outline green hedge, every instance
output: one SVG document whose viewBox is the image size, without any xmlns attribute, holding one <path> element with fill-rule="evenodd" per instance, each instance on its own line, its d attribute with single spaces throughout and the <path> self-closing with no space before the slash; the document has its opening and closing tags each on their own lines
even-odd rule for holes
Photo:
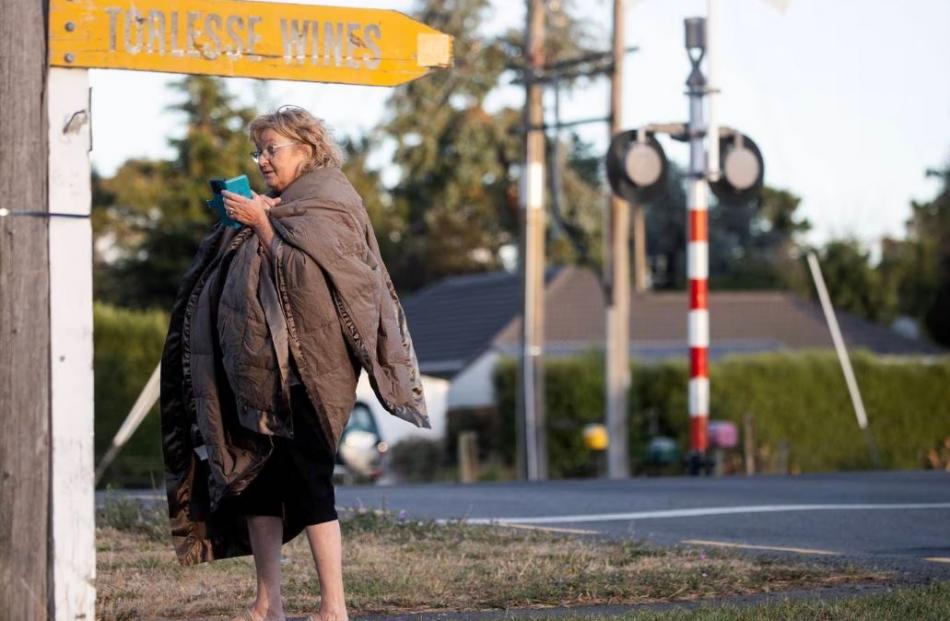
<svg viewBox="0 0 950 621">
<path fill-rule="evenodd" d="M 159 311 L 134 311 L 97 303 L 94 307 L 95 437 L 95 459 L 97 465 L 160 359 L 162 347 L 167 329 L 167 315 Z M 110 483 L 118 486 L 163 487 L 163 467 L 160 419 L 156 403 L 100 481 L 100 488 Z"/>
<path fill-rule="evenodd" d="M 854 412 L 837 358 L 834 354 L 813 352 L 797 356 L 773 356 L 726 360 L 711 369 L 711 396 L 714 416 L 738 422 L 745 411 L 753 414 L 759 438 L 775 444 L 783 439 L 791 446 L 790 460 L 804 471 L 844 470 L 872 468 L 864 436 L 859 432 Z M 852 355 L 852 363 L 873 435 L 880 451 L 883 467 L 894 469 L 920 468 L 924 453 L 950 434 L 950 358 L 931 364 L 877 358 L 866 351 Z"/>
<path fill-rule="evenodd" d="M 549 476 L 553 478 L 592 476 L 596 474 L 596 464 L 588 450 L 583 447 L 582 428 L 586 423 L 603 422 L 604 402 L 603 359 L 593 350 L 574 358 L 549 358 L 545 360 L 545 403 L 549 464 Z M 515 400 L 517 359 L 504 356 L 494 370 L 495 392 L 504 427 L 502 449 L 509 461 L 513 461 L 515 453 Z"/>
<path fill-rule="evenodd" d="M 748 412 L 754 419 L 756 444 L 774 449 L 787 442 L 790 470 L 808 472 L 872 468 L 863 435 L 859 431 L 838 361 L 833 352 L 817 351 L 800 353 L 729 356 L 711 365 L 711 418 L 736 422 L 741 432 L 743 415 Z M 924 453 L 950 434 L 950 357 L 931 363 L 882 359 L 862 350 L 852 354 L 852 361 L 884 468 L 903 469 L 922 467 Z M 573 358 L 546 360 L 545 389 L 550 477 L 590 476 L 596 466 L 591 453 L 582 446 L 581 429 L 588 422 L 603 422 L 604 403 L 603 354 L 594 350 Z M 651 426 L 660 434 L 675 437 L 685 451 L 688 442 L 687 361 L 668 361 L 650 365 L 633 365 L 629 404 L 631 465 L 636 473 L 644 469 L 644 456 Z M 508 445 L 504 451 L 514 455 L 514 415 L 517 360 L 506 357 L 496 368 L 494 381 Z"/>
<path fill-rule="evenodd" d="M 755 421 L 756 443 L 773 449 L 787 442 L 791 469 L 807 472 L 870 468 L 870 463 L 862 434 L 858 430 L 838 362 L 832 351 L 730 357 L 711 365 L 712 417 L 741 423 L 744 413 L 750 413 Z M 872 428 L 885 468 L 902 469 L 921 467 L 924 453 L 950 434 L 950 357 L 932 364 L 878 358 L 864 351 L 851 356 Z M 95 304 L 95 451 L 97 464 L 160 358 L 168 317 L 160 311 L 134 311 Z M 590 452 L 584 448 L 581 433 L 584 424 L 604 421 L 603 353 L 592 350 L 573 358 L 548 358 L 545 363 L 545 391 L 550 476 L 554 478 L 593 476 L 599 467 Z M 631 462 L 634 472 L 642 472 L 650 430 L 676 438 L 685 451 L 687 444 L 687 362 L 669 361 L 650 365 L 633 365 L 629 405 Z M 99 483 L 132 486 L 162 487 L 160 417 L 155 406 Z M 496 367 L 494 379 L 501 425 L 488 421 L 484 413 L 471 412 L 454 424 L 450 436 L 477 423 L 484 449 L 512 463 L 515 452 L 514 411 L 517 360 L 507 357 Z"/>
</svg>

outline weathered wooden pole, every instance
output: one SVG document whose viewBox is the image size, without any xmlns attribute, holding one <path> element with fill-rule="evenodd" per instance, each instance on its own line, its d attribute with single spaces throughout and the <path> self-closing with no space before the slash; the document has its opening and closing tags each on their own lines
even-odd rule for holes
<svg viewBox="0 0 950 621">
<path fill-rule="evenodd" d="M 0 440 L 0 610 L 0 619 L 94 619 L 95 546 L 93 470 L 92 269 L 89 150 L 91 145 L 87 70 L 49 68 L 47 53 L 47 2 L 4 1 L 0 15 L 0 64 L 4 69 L 0 91 L 0 134 L 5 148 L 0 149 L 0 364 L 0 408 L 7 431 Z"/>
<path fill-rule="evenodd" d="M 0 436 L 0 616 L 6 619 L 46 619 L 49 592 L 48 549 L 50 429 L 50 353 L 48 243 L 48 222 L 43 217 L 16 217 L 0 216 L 0 410 L 4 431 Z M 0 145 L 0 209 L 11 212 L 18 209 L 47 209 L 47 143 L 45 29 L 45 3 L 28 0 L 4 0 L 0 5 Z"/>
<path fill-rule="evenodd" d="M 611 285 L 606 310 L 606 383 L 607 423 L 609 442 L 607 449 L 607 474 L 612 480 L 630 477 L 628 438 L 628 395 L 631 383 L 629 354 L 630 346 L 630 204 L 611 192 L 610 200 L 609 239 L 604 242 L 610 247 L 609 265 Z M 624 34 L 624 0 L 614 0 L 612 48 L 613 52 L 613 69 L 611 73 L 610 132 L 611 137 L 622 130 Z"/>
<path fill-rule="evenodd" d="M 521 477 L 527 480 L 547 480 L 547 451 L 545 428 L 543 341 L 544 327 L 544 270 L 545 261 L 544 164 L 545 150 L 543 100 L 542 84 L 537 81 L 544 69 L 545 7 L 542 0 L 528 0 L 527 25 L 525 48 L 529 67 L 526 72 L 526 96 L 524 113 L 525 137 L 525 164 L 522 174 L 519 270 L 522 287 L 522 325 L 520 338 L 521 348 L 519 359 L 518 422 L 517 426 L 518 466 Z"/>
</svg>

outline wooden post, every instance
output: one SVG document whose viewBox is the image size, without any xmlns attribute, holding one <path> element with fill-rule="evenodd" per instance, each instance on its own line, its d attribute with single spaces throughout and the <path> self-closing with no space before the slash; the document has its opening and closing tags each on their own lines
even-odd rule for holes
<svg viewBox="0 0 950 621">
<path fill-rule="evenodd" d="M 48 76 L 48 146 L 49 210 L 58 214 L 48 219 L 49 268 L 50 384 L 50 436 L 51 444 L 50 527 L 51 601 L 55 620 L 94 619 L 95 589 L 95 553 L 93 331 L 91 197 L 91 173 L 89 159 L 91 143 L 88 70 L 51 67 Z"/>
<path fill-rule="evenodd" d="M 756 474 L 755 453 L 756 455 L 755 447 L 753 417 L 750 413 L 746 412 L 743 416 L 743 439 L 744 459 L 745 473 L 750 476 Z"/>
<path fill-rule="evenodd" d="M 0 217 L 0 403 L 5 433 L 0 434 L 0 617 L 7 619 L 45 619 L 48 615 L 49 584 L 48 569 L 49 470 L 50 354 L 48 247 L 47 219 L 40 217 L 16 217 L 11 214 Z M 4 0 L 0 5 L 0 65 L 4 66 L 0 94 L 0 168 L 0 207 L 8 211 L 47 209 L 47 136 L 44 3 L 31 0 Z"/>
<path fill-rule="evenodd" d="M 460 433 L 458 437 L 458 452 L 459 474 L 460 482 L 465 483 L 476 482 L 478 478 L 477 431 L 466 431 Z"/>
<path fill-rule="evenodd" d="M 726 471 L 726 453 L 724 449 L 717 446 L 712 450 L 713 458 L 713 475 L 717 477 L 722 477 Z"/>
<path fill-rule="evenodd" d="M 790 448 L 788 440 L 781 440 L 779 443 L 777 455 L 777 470 L 779 474 L 785 475 L 789 474 L 789 458 Z"/>
<path fill-rule="evenodd" d="M 639 293 L 647 291 L 649 280 L 649 271 L 647 262 L 645 207 L 640 201 L 631 205 L 632 213 L 633 246 L 634 252 L 633 260 L 634 270 L 633 282 L 635 291 Z"/>
</svg>

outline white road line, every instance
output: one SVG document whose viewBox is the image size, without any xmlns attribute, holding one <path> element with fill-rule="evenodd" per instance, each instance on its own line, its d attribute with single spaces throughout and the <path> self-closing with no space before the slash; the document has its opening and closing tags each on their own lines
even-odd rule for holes
<svg viewBox="0 0 950 621">
<path fill-rule="evenodd" d="M 515 528 L 536 530 L 566 533 L 577 534 L 601 534 L 600 531 L 594 530 L 557 527 L 551 527 L 513 523 L 501 523 L 500 526 Z"/>
<path fill-rule="evenodd" d="M 712 516 L 721 515 L 787 512 L 833 511 L 913 510 L 918 509 L 950 509 L 950 502 L 942 503 L 872 504 L 804 504 L 713 507 L 616 513 L 564 515 L 556 516 L 536 516 L 481 518 L 465 518 L 465 522 L 474 524 L 505 523 L 540 524 L 554 523 L 618 521 Z"/>
<path fill-rule="evenodd" d="M 791 552 L 803 554 L 818 555 L 838 555 L 838 552 L 825 550 L 793 547 L 775 546 L 748 544 L 729 542 L 725 542 L 706 540 L 684 540 L 680 543 L 695 545 L 756 550 L 775 551 Z"/>
<path fill-rule="evenodd" d="M 925 558 L 925 560 L 932 562 L 941 563 L 950 563 L 950 557 L 927 557 L 929 558 Z"/>
</svg>

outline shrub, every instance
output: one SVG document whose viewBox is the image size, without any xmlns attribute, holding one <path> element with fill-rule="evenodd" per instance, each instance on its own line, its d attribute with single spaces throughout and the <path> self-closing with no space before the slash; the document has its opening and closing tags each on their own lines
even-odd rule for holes
<svg viewBox="0 0 950 621">
<path fill-rule="evenodd" d="M 94 307 L 95 437 L 95 460 L 99 462 L 154 369 L 160 363 L 161 351 L 167 329 L 167 315 L 159 311 L 137 311 L 96 303 Z M 163 468 L 160 420 L 156 404 L 104 474 L 100 487 L 110 482 L 120 486 L 157 487 L 163 483 Z"/>
<path fill-rule="evenodd" d="M 711 368 L 711 399 L 714 417 L 741 423 L 743 412 L 749 412 L 753 417 L 757 439 L 774 447 L 784 440 L 790 444 L 790 464 L 806 471 L 866 469 L 872 467 L 864 437 L 860 432 L 837 358 L 830 352 L 808 352 L 798 355 L 774 355 L 726 359 Z M 884 468 L 905 469 L 920 467 L 922 455 L 940 439 L 950 434 L 950 407 L 947 403 L 947 387 L 950 383 L 950 359 L 933 364 L 879 358 L 867 352 L 858 351 L 851 356 L 855 374 Z"/>
<path fill-rule="evenodd" d="M 545 361 L 545 404 L 548 447 L 548 475 L 552 478 L 591 476 L 597 473 L 598 466 L 595 457 L 583 446 L 582 427 L 589 422 L 602 422 L 604 403 L 603 354 L 592 348 L 572 357 L 550 358 Z M 514 463 L 516 440 L 515 402 L 517 359 L 510 357 L 501 357 L 494 371 L 493 378 L 502 424 L 502 441 L 498 444 L 508 463 Z"/>
<path fill-rule="evenodd" d="M 503 424 L 497 407 L 493 406 L 483 407 L 459 407 L 448 410 L 446 414 L 447 422 L 446 440 L 445 445 L 447 462 L 453 464 L 457 464 L 458 437 L 461 432 L 468 431 L 476 431 L 478 446 L 478 456 L 481 461 L 487 459 L 492 455 L 503 455 L 508 454 L 505 450 L 506 440 L 504 436 Z"/>
<path fill-rule="evenodd" d="M 446 468 L 444 444 L 442 440 L 436 440 L 411 436 L 391 446 L 388 465 L 401 481 L 414 482 L 438 480 L 453 480 L 455 476 L 454 471 Z"/>
<path fill-rule="evenodd" d="M 711 418 L 733 421 L 741 427 L 746 412 L 754 418 L 756 444 L 766 452 L 787 444 L 791 471 L 812 471 L 872 468 L 863 435 L 858 428 L 840 368 L 833 351 L 729 356 L 711 365 Z M 884 467 L 902 469 L 919 467 L 929 449 L 950 433 L 946 386 L 950 385 L 950 358 L 931 363 L 879 357 L 860 351 L 852 355 L 852 361 Z M 584 423 L 603 420 L 603 362 L 601 353 L 589 352 L 572 359 L 546 360 L 545 373 L 549 473 L 552 478 L 589 475 L 594 468 L 594 455 L 583 447 L 580 431 Z M 643 471 L 646 445 L 652 435 L 668 435 L 677 439 L 684 452 L 688 447 L 687 363 L 681 359 L 649 365 L 633 364 L 629 400 L 631 465 L 635 473 Z M 517 360 L 505 357 L 496 368 L 494 381 L 506 434 L 514 438 L 514 396 Z"/>
<path fill-rule="evenodd" d="M 165 541 L 168 537 L 168 523 L 167 506 L 164 502 L 158 503 L 144 503 L 136 499 L 117 495 L 110 485 L 106 490 L 104 505 L 96 510 L 95 521 L 97 528 L 113 528 L 117 530 L 144 535 L 154 541 Z"/>
</svg>

